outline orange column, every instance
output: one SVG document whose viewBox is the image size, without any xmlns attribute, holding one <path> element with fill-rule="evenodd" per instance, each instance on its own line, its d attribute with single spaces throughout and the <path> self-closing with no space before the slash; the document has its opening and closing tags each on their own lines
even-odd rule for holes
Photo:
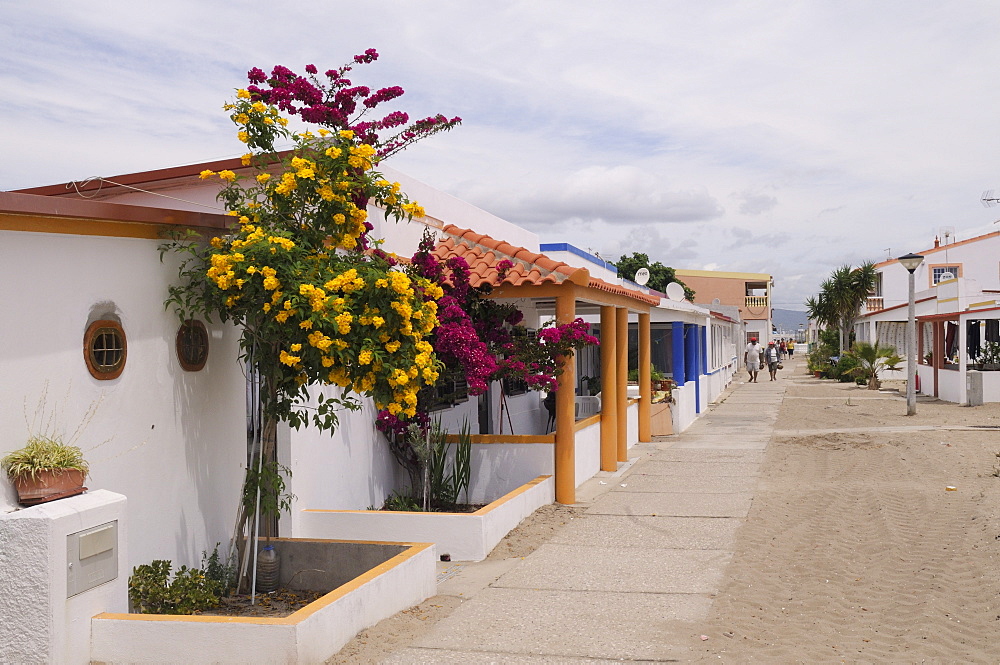
<svg viewBox="0 0 1000 665">
<path fill-rule="evenodd" d="M 651 442 L 651 405 L 652 393 L 650 372 L 651 357 L 650 313 L 639 313 L 638 318 L 638 344 L 639 382 L 641 398 L 638 408 L 638 441 L 643 442 Z"/>
<path fill-rule="evenodd" d="M 601 359 L 601 470 L 612 472 L 617 471 L 617 387 L 616 356 L 617 352 L 616 341 L 617 324 L 614 306 L 602 306 L 600 313 L 601 337 L 600 355 Z"/>
<path fill-rule="evenodd" d="M 556 425 L 554 466 L 555 474 L 555 501 L 566 505 L 575 503 L 575 391 L 576 383 L 575 358 L 572 354 L 561 358 L 562 372 L 558 378 L 559 384 L 556 395 Z M 571 286 L 565 285 L 566 293 L 560 294 L 556 300 L 556 322 L 560 325 L 571 323 L 575 318 L 575 296 Z"/>
<path fill-rule="evenodd" d="M 622 462 L 628 462 L 627 443 L 627 396 L 628 352 L 628 310 L 619 307 L 616 311 L 616 360 L 617 390 L 616 400 L 617 410 L 617 461 Z"/>
</svg>

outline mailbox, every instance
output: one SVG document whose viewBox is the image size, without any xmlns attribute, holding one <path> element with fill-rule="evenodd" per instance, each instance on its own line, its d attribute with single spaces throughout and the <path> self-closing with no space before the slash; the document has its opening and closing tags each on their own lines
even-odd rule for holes
<svg viewBox="0 0 1000 665">
<path fill-rule="evenodd" d="M 118 567 L 117 520 L 67 535 L 67 597 L 71 597 L 117 578 Z"/>
</svg>

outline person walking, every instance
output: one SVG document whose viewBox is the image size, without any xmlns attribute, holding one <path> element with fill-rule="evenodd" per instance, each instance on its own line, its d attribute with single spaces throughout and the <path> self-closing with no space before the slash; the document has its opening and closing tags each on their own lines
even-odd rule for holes
<svg viewBox="0 0 1000 665">
<path fill-rule="evenodd" d="M 745 365 L 750 377 L 749 382 L 757 382 L 757 376 L 761 366 L 761 358 L 762 348 L 758 343 L 756 338 L 751 338 L 746 348 L 744 358 Z"/>
<path fill-rule="evenodd" d="M 792 358 L 795 344 L 794 339 L 789 339 L 788 343 L 787 344 L 787 351 L 789 358 Z"/>
<path fill-rule="evenodd" d="M 764 350 L 764 359 L 767 365 L 771 381 L 775 381 L 779 362 L 780 362 L 780 353 L 774 341 L 769 342 L 766 350 Z"/>
<path fill-rule="evenodd" d="M 780 357 L 783 361 L 787 351 L 786 342 L 784 338 L 780 339 L 778 344 Z"/>
</svg>

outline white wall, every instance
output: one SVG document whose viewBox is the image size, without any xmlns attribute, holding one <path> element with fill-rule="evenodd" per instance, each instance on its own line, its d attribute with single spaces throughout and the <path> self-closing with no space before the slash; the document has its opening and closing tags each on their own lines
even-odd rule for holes
<svg viewBox="0 0 1000 665">
<path fill-rule="evenodd" d="M 174 347 L 178 321 L 173 313 L 164 310 L 168 282 L 177 274 L 173 264 L 161 265 L 154 240 L 0 231 L 0 264 L 5 275 L 0 323 L 5 342 L 0 349 L 0 433 L 0 455 L 23 446 L 30 431 L 23 412 L 33 413 L 47 387 L 47 410 L 59 410 L 59 429 L 70 436 L 91 404 L 101 401 L 96 414 L 78 441 L 92 467 L 87 487 L 111 490 L 128 497 L 130 567 L 156 559 L 172 559 L 176 565 L 199 565 L 202 551 L 229 539 L 234 520 L 246 451 L 244 381 L 238 362 L 238 332 L 231 326 L 209 325 L 211 350 L 205 370 L 193 373 L 180 369 Z M 128 349 L 126 368 L 118 379 L 100 382 L 90 375 L 84 362 L 83 339 L 89 316 L 106 312 L 118 314 L 126 334 Z M 16 506 L 16 495 L 5 477 L 0 480 L 0 512 Z"/>
<path fill-rule="evenodd" d="M 600 469 L 600 421 L 576 431 L 574 444 L 575 456 L 575 485 L 579 486 L 594 476 Z"/>
<path fill-rule="evenodd" d="M 974 242 L 945 245 L 938 248 L 919 252 L 925 257 L 923 263 L 914 271 L 915 289 L 918 293 L 930 288 L 929 274 L 932 265 L 961 265 L 961 275 L 955 276 L 977 281 L 981 289 L 1000 289 L 1000 263 L 1000 235 L 983 238 Z M 906 304 L 908 299 L 908 273 L 897 261 L 878 268 L 882 275 L 882 291 L 883 303 L 886 308 Z M 905 319 L 906 311 L 904 306 L 901 316 Z"/>
</svg>

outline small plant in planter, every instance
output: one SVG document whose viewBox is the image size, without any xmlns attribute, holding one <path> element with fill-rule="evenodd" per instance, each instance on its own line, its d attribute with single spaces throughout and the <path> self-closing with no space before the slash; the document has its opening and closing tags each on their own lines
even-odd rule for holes
<svg viewBox="0 0 1000 665">
<path fill-rule="evenodd" d="M 219 583 L 208 578 L 203 570 L 182 566 L 171 579 L 171 560 L 155 560 L 150 564 L 145 564 L 135 567 L 128 581 L 129 599 L 135 611 L 139 613 L 156 614 L 194 614 L 218 605 L 221 589 Z"/>
<path fill-rule="evenodd" d="M 982 364 L 982 370 L 1000 370 L 1000 343 L 996 342 L 988 342 L 984 347 L 978 359 Z"/>
<path fill-rule="evenodd" d="M 44 435 L 31 435 L 26 446 L 7 454 L 0 463 L 17 490 L 22 505 L 33 505 L 82 493 L 87 489 L 83 485 L 90 468 L 79 447 L 63 443 L 61 437 Z"/>
</svg>

